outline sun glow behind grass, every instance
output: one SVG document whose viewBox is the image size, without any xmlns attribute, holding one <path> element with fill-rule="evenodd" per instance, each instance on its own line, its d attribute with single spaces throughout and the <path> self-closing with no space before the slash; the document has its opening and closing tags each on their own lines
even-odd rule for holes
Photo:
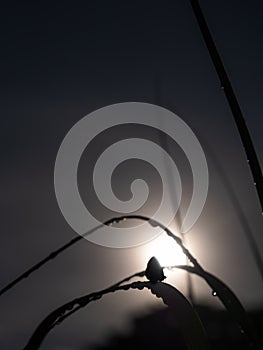
<svg viewBox="0 0 263 350">
<path fill-rule="evenodd" d="M 161 266 L 165 266 L 182 265 L 186 263 L 186 258 L 180 246 L 170 237 L 169 237 L 164 233 L 147 244 L 144 249 L 145 249 L 144 253 L 147 257 L 151 258 L 153 255 L 157 258 Z"/>
</svg>

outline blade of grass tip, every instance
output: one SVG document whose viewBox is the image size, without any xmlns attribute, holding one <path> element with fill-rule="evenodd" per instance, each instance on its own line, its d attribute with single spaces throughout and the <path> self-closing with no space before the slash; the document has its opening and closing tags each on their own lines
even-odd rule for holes
<svg viewBox="0 0 263 350">
<path fill-rule="evenodd" d="M 45 258 L 34 265 L 23 273 L 18 277 L 12 281 L 10 283 L 0 290 L 0 296 L 2 295 L 24 279 L 28 277 L 37 270 L 51 260 L 55 258 L 61 253 L 78 242 L 83 239 L 88 235 L 101 228 L 105 225 L 109 225 L 123 221 L 129 219 L 142 220 L 148 222 L 151 226 L 155 227 L 159 227 L 162 229 L 180 245 L 184 253 L 194 265 L 197 268 L 201 268 L 197 261 L 184 246 L 181 239 L 175 235 L 167 228 L 159 222 L 148 217 L 140 215 L 129 215 L 127 216 L 123 216 L 112 218 L 99 225 L 83 234 L 82 236 L 80 235 L 74 238 L 50 254 Z"/>
<path fill-rule="evenodd" d="M 230 288 L 223 282 L 218 278 L 212 274 L 202 269 L 196 269 L 195 267 L 187 266 L 176 266 L 176 267 L 187 271 L 194 274 L 198 275 L 204 279 L 211 288 L 213 295 L 218 297 L 229 313 L 232 317 L 238 324 L 240 328 L 241 333 L 244 333 L 249 338 L 250 348 L 253 349 L 261 349 L 259 342 L 258 337 L 254 329 L 253 325 L 248 316 L 246 311 L 239 300 Z"/>
<path fill-rule="evenodd" d="M 50 261 L 54 259 L 64 251 L 83 239 L 90 234 L 101 228 L 105 225 L 110 225 L 116 222 L 116 223 L 126 219 L 127 218 L 123 216 L 123 217 L 114 218 L 110 219 L 99 225 L 93 228 L 82 235 L 79 235 L 63 245 L 38 262 L 9 283 L 0 290 L 0 296 L 10 290 L 23 280 L 27 278 L 36 271 Z M 151 219 L 143 216 L 139 216 L 135 219 L 140 219 L 145 221 L 149 221 Z"/>
<path fill-rule="evenodd" d="M 0 296 L 2 295 L 12 288 L 24 279 L 28 277 L 37 270 L 48 262 L 52 260 L 58 256 L 61 253 L 87 236 L 89 234 L 90 234 L 104 226 L 105 225 L 101 224 L 85 233 L 83 236 L 79 235 L 60 247 L 54 251 L 24 272 L 0 290 Z"/>
<path fill-rule="evenodd" d="M 0 296 L 10 290 L 20 282 L 24 279 L 27 278 L 37 270 L 43 266 L 50 261 L 54 259 L 64 251 L 83 239 L 88 235 L 103 227 L 105 225 L 109 225 L 120 222 L 127 219 L 131 219 L 142 220 L 148 222 L 152 227 L 158 226 L 164 230 L 170 236 L 181 246 L 184 252 L 191 262 L 193 262 L 196 267 L 198 264 L 193 257 L 183 245 L 181 239 L 175 235 L 162 224 L 148 217 L 140 215 L 130 215 L 128 216 L 123 216 L 112 218 L 99 225 L 83 234 L 84 235 L 79 235 L 57 249 L 44 258 L 24 272 L 0 290 Z"/>
</svg>

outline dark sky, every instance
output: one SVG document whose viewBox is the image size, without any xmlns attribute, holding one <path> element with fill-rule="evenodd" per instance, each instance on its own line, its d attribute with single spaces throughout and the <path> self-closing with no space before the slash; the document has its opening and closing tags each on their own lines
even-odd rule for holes
<svg viewBox="0 0 263 350">
<path fill-rule="evenodd" d="M 30 4 L 10 2 L 1 8 L 1 80 L 2 156 L 1 187 L 2 228 L 0 249 L 1 285 L 5 284 L 52 250 L 76 235 L 60 212 L 54 192 L 53 175 L 57 151 L 65 135 L 74 124 L 90 112 L 114 103 L 134 101 L 160 104 L 178 114 L 193 130 L 203 147 L 209 167 L 210 183 L 207 201 L 202 215 L 187 236 L 188 246 L 204 267 L 224 280 L 234 291 L 247 308 L 259 308 L 263 303 L 263 285 L 243 231 L 250 229 L 263 255 L 262 215 L 245 156 L 235 124 L 188 1 L 179 0 L 167 2 L 82 2 L 49 4 L 45 2 Z M 83 241 L 1 298 L 0 349 L 21 349 L 36 325 L 49 311 L 76 296 L 105 287 L 125 276 L 143 269 L 150 256 L 145 256 L 145 246 L 127 249 L 113 249 L 97 246 L 87 241 Z M 202 1 L 200 3 L 219 50 L 243 111 L 261 163 L 263 159 L 262 115 L 263 105 L 262 92 L 263 80 L 262 1 L 241 2 L 237 0 Z M 153 301 L 145 292 L 140 299 L 138 292 L 122 295 L 113 295 L 81 312 L 53 331 L 43 345 L 46 350 L 68 350 L 79 349 L 81 344 L 100 341 L 110 332 L 127 326 L 130 312 L 146 312 L 145 306 Z M 90 183 L 85 185 L 85 171 L 89 170 L 89 161 L 97 152 L 96 141 L 93 149 L 84 154 L 80 168 L 80 186 L 86 194 L 87 205 L 92 205 L 88 196 Z M 120 139 L 134 131 L 142 137 L 155 138 L 147 128 L 143 130 L 118 130 L 112 135 L 103 135 L 97 145 L 107 144 L 118 135 Z M 193 280 L 197 300 L 216 304 L 208 288 L 198 279 Z M 176 275 L 168 279 L 185 291 L 184 276 L 176 279 Z M 101 216 L 110 218 L 110 214 L 98 210 Z"/>
</svg>

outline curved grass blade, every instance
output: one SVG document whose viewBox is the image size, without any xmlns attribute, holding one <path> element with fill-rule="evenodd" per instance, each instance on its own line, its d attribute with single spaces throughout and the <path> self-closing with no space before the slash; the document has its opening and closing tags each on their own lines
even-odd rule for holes
<svg viewBox="0 0 263 350">
<path fill-rule="evenodd" d="M 62 253 L 72 246 L 79 242 L 89 235 L 98 230 L 106 225 L 111 225 L 111 224 L 120 222 L 126 219 L 135 219 L 144 221 L 149 222 L 150 225 L 154 226 L 158 226 L 165 230 L 166 230 L 167 234 L 173 235 L 173 238 L 180 244 L 181 241 L 179 237 L 174 236 L 165 226 L 158 222 L 153 220 L 148 217 L 139 215 L 127 215 L 129 216 L 124 216 L 112 218 L 97 226 L 88 231 L 82 235 L 78 235 L 52 252 L 47 256 L 32 266 L 2 288 L 0 290 L 0 296 L 10 290 L 23 280 L 27 278 L 36 271 L 46 264 L 52 260 L 56 258 Z"/>
<path fill-rule="evenodd" d="M 239 300 L 230 288 L 223 282 L 218 278 L 212 274 L 202 269 L 189 266 L 176 266 L 179 268 L 187 271 L 191 273 L 196 274 L 203 278 L 211 288 L 213 292 L 213 295 L 217 296 L 235 321 L 237 322 L 240 328 L 241 333 L 243 333 L 248 337 L 249 341 L 250 349 L 261 349 L 258 338 L 255 332 L 253 325 L 248 317 L 246 312 L 244 308 Z"/>
<path fill-rule="evenodd" d="M 208 350 L 208 340 L 205 331 L 201 322 L 198 315 L 192 306 L 183 294 L 174 287 L 169 284 L 161 282 L 161 283 L 152 284 L 151 289 L 152 293 L 161 298 L 165 304 L 172 308 L 176 316 L 176 320 L 180 326 L 180 330 L 186 343 L 187 349 L 192 350 Z"/>
<path fill-rule="evenodd" d="M 174 309 L 180 325 L 180 329 L 182 332 L 187 345 L 187 350 L 207 350 L 207 339 L 200 320 L 188 300 L 175 288 L 167 284 L 160 282 L 159 283 L 143 282 L 139 281 L 123 285 L 118 285 L 130 278 L 138 275 L 143 276 L 145 272 L 144 271 L 126 278 L 110 287 L 101 291 L 77 298 L 61 306 L 49 314 L 39 325 L 34 332 L 29 341 L 23 350 L 37 350 L 47 335 L 56 325 L 60 324 L 73 313 L 86 306 L 91 302 L 99 299 L 104 295 L 121 290 L 137 289 L 141 290 L 145 288 L 149 289 L 156 297 L 161 297 L 164 303 Z"/>
<path fill-rule="evenodd" d="M 120 285 L 126 281 L 127 281 L 136 276 L 144 277 L 145 271 L 141 271 L 143 272 L 136 273 L 103 290 L 86 295 L 72 300 L 61 306 L 50 313 L 37 327 L 26 345 L 22 350 L 35 350 L 39 348 L 44 339 L 51 330 L 57 325 L 61 324 L 64 320 L 77 311 L 87 305 L 91 302 L 99 299 L 103 296 L 110 293 L 120 290 L 127 290 L 133 288 L 141 289 L 145 288 L 144 284 L 149 282 L 136 282 L 124 285 Z"/>
</svg>

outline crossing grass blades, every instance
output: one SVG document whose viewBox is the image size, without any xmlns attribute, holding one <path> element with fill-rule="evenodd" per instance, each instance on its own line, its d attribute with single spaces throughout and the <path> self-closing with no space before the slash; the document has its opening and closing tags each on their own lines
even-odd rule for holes
<svg viewBox="0 0 263 350">
<path fill-rule="evenodd" d="M 42 342 L 51 330 L 80 309 L 84 308 L 91 302 L 99 300 L 106 294 L 133 289 L 141 290 L 146 288 L 156 297 L 161 298 L 168 307 L 172 308 L 175 315 L 180 326 L 180 331 L 183 336 L 186 348 L 190 350 L 204 350 L 209 349 L 209 345 L 205 330 L 194 307 L 181 292 L 169 284 L 163 282 L 165 278 L 163 270 L 156 258 L 152 257 L 149 261 L 145 270 L 137 272 L 102 290 L 94 292 L 90 294 L 75 298 L 51 312 L 36 328 L 23 350 L 35 350 L 40 348 Z M 248 345 L 248 349 L 261 349 L 257 334 L 243 306 L 236 296 L 227 285 L 218 278 L 204 269 L 185 246 L 180 238 L 175 235 L 166 227 L 159 222 L 144 216 L 133 215 L 114 218 L 105 222 L 104 225 L 108 225 L 117 224 L 124 220 L 142 220 L 147 222 L 152 226 L 162 228 L 168 236 L 172 237 L 181 248 L 183 252 L 189 260 L 191 265 L 187 265 L 173 266 L 173 268 L 184 270 L 190 274 L 194 274 L 205 280 L 212 291 L 213 295 L 217 296 L 236 324 Z M 79 236 L 77 240 L 72 240 L 58 249 L 9 284 L 9 288 L 5 288 L 5 292 L 14 286 L 14 281 L 20 282 L 23 278 L 27 277 L 37 269 L 56 257 L 62 252 L 90 233 L 104 226 L 100 225 L 85 234 L 84 236 Z M 135 277 L 140 278 L 146 277 L 149 280 L 138 280 L 133 282 L 127 283 Z"/>
</svg>

